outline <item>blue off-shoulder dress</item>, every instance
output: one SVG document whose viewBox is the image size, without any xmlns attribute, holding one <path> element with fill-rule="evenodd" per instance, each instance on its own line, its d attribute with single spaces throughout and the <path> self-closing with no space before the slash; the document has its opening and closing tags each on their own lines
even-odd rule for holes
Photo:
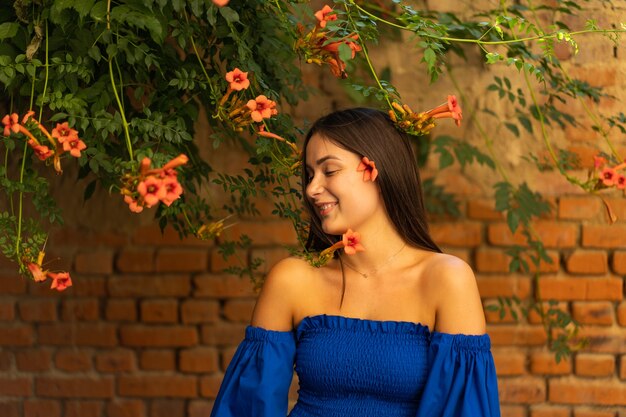
<svg viewBox="0 0 626 417">
<path fill-rule="evenodd" d="M 295 366 L 300 386 L 298 399 L 288 417 L 499 417 L 500 413 L 495 369 L 488 335 L 467 335 L 430 332 L 427 326 L 408 322 L 367 320 L 337 316 L 319 315 L 305 318 L 294 331 L 279 332 L 248 326 L 244 340 L 239 347 L 226 372 L 210 417 L 286 417 L 288 410 L 288 393 Z"/>
</svg>

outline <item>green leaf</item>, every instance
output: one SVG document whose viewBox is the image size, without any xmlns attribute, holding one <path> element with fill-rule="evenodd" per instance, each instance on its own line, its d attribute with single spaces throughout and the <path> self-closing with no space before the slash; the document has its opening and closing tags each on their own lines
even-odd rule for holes
<svg viewBox="0 0 626 417">
<path fill-rule="evenodd" d="M 352 51 L 350 47 L 345 43 L 343 43 L 338 46 L 339 58 L 343 61 L 347 61 L 351 59 L 352 57 Z"/>
<path fill-rule="evenodd" d="M 514 123 L 506 122 L 505 121 L 505 126 L 517 137 L 519 137 L 520 131 L 519 133 L 519 128 Z"/>
<path fill-rule="evenodd" d="M 14 37 L 16 35 L 19 28 L 19 24 L 15 22 L 6 22 L 8 23 L 4 23 L 0 24 L 0 40 Z"/>
<path fill-rule="evenodd" d="M 513 210 L 509 210 L 507 213 L 507 221 L 509 228 L 513 234 L 517 230 L 519 223 L 520 219 L 517 213 L 517 211 Z"/>
<path fill-rule="evenodd" d="M 225 20 L 230 23 L 239 22 L 239 16 L 237 12 L 229 7 L 220 7 L 219 10 L 220 13 Z"/>
<path fill-rule="evenodd" d="M 84 200 L 88 200 L 93 194 L 96 188 L 97 180 L 94 180 L 90 182 L 85 189 L 84 194 Z"/>
<path fill-rule="evenodd" d="M 533 132 L 532 125 L 529 119 L 524 116 L 518 116 L 518 119 L 520 123 L 528 132 L 532 134 Z"/>
</svg>

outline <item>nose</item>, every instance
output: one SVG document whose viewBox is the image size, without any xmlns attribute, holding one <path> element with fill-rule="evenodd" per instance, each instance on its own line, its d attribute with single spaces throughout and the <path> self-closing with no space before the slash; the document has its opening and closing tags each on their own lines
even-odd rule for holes
<svg viewBox="0 0 626 417">
<path fill-rule="evenodd" d="M 318 195 L 322 192 L 323 188 L 323 186 L 320 181 L 319 176 L 315 175 L 313 175 L 311 179 L 308 183 L 306 187 L 306 193 L 307 197 L 312 198 L 316 197 Z"/>
</svg>

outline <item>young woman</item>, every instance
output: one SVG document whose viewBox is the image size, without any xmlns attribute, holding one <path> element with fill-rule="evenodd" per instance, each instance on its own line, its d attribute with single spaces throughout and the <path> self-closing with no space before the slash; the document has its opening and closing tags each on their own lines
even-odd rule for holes
<svg viewBox="0 0 626 417">
<path fill-rule="evenodd" d="M 335 252 L 334 258 L 321 268 L 314 268 L 301 259 L 289 258 L 278 263 L 270 272 L 257 302 L 251 324 L 226 373 L 211 417 L 283 417 L 287 415 L 287 396 L 294 368 L 299 378 L 299 397 L 289 417 L 492 417 L 500 415 L 496 376 L 480 298 L 472 270 L 460 259 L 443 253 L 429 236 L 419 176 L 408 136 L 397 129 L 385 113 L 371 109 L 357 108 L 332 113 L 317 121 L 306 136 L 303 155 L 303 183 L 306 207 L 311 219 L 311 230 L 307 245 L 309 250 L 322 250 L 347 237 L 351 238 L 349 247 Z"/>
</svg>

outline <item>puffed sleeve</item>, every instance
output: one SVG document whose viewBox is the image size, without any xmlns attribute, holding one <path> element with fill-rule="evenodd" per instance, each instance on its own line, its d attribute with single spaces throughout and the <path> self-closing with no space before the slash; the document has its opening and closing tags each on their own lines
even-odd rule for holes
<svg viewBox="0 0 626 417">
<path fill-rule="evenodd" d="M 287 415 L 288 405 L 288 393 L 293 374 L 295 354 L 295 337 L 292 331 L 275 331 L 267 330 L 249 325 L 246 329 L 245 338 L 238 348 L 226 371 L 210 417 L 283 417 Z"/>
<path fill-rule="evenodd" d="M 490 350 L 491 344 L 488 335 L 475 335 L 451 334 L 435 332 L 431 334 L 431 342 L 428 355 L 430 368 L 428 377 L 419 406 L 417 417 L 500 417 L 500 412 L 497 382 L 494 361 Z"/>
</svg>

